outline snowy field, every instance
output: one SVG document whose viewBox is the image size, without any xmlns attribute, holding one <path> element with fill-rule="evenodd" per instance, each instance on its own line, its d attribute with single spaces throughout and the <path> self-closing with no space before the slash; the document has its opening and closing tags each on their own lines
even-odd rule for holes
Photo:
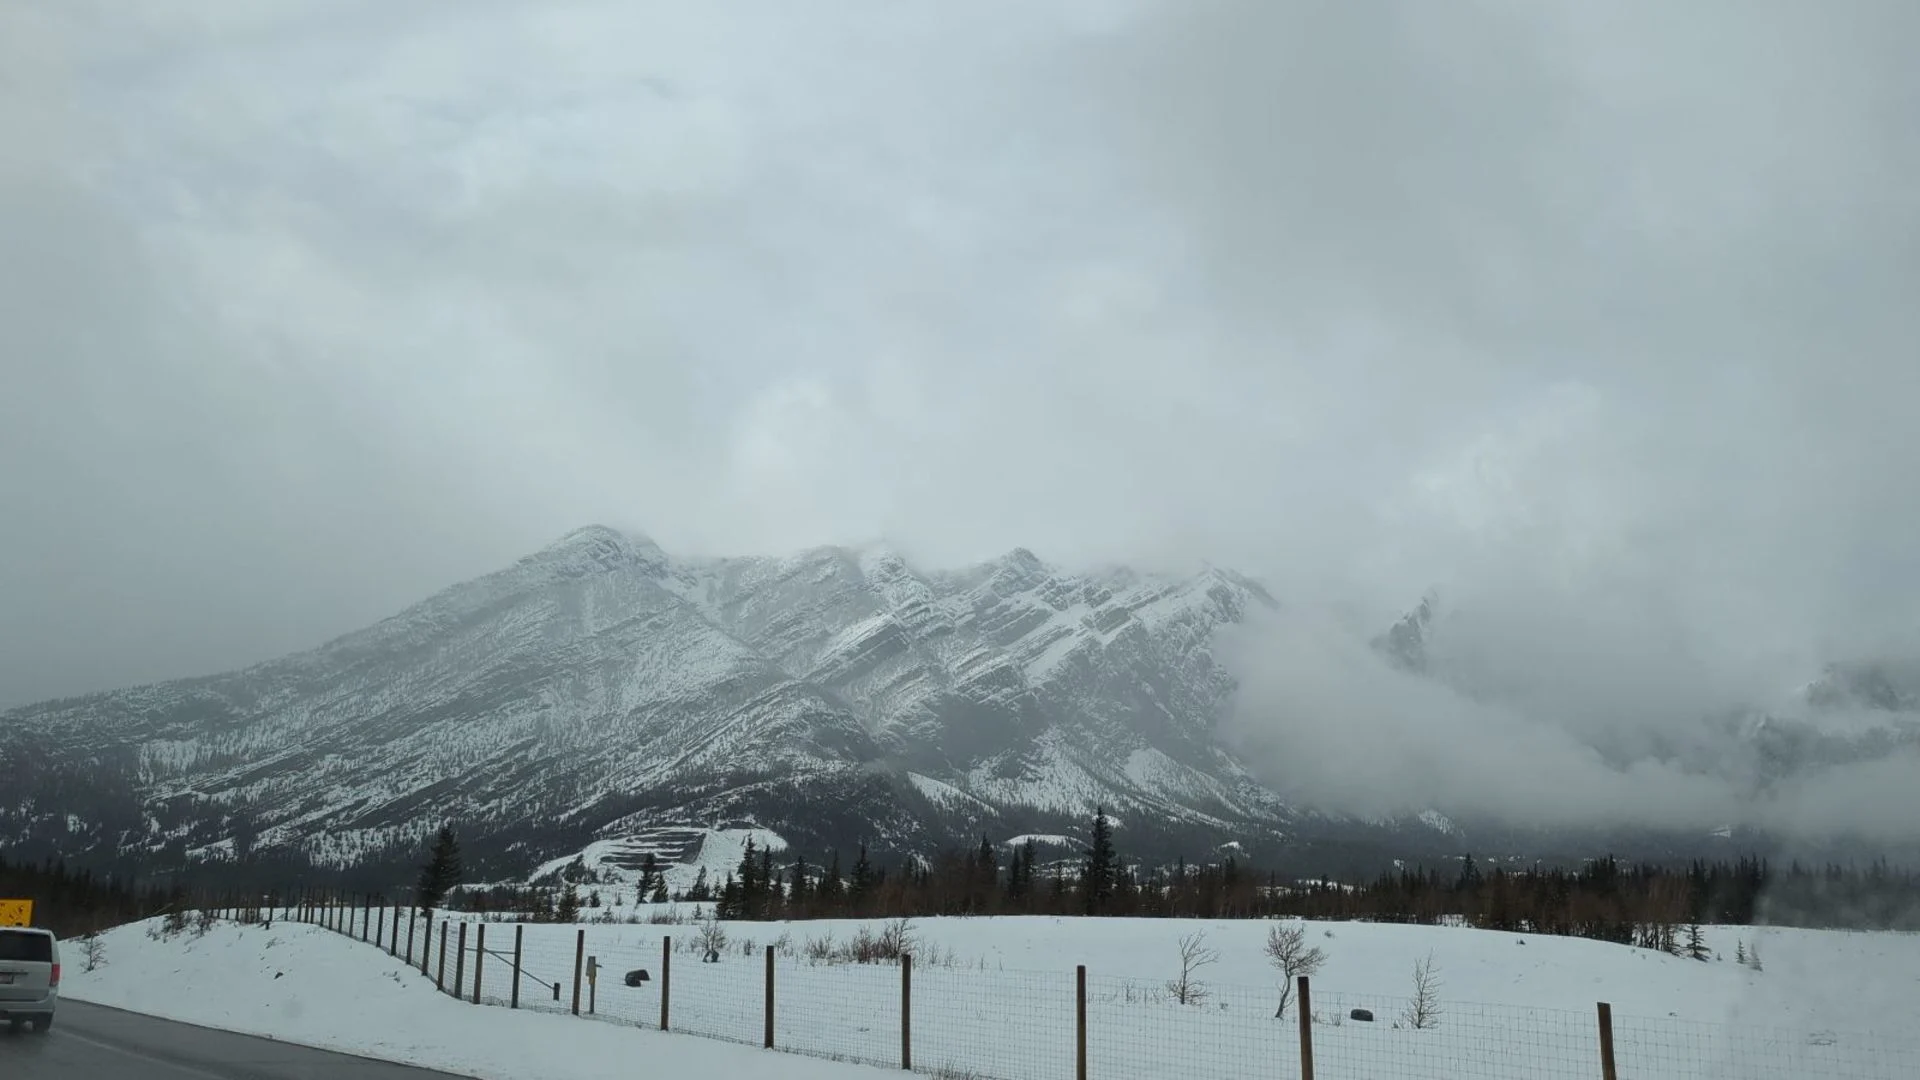
<svg viewBox="0 0 1920 1080">
<path fill-rule="evenodd" d="M 659 1022 L 662 936 L 672 935 L 671 1028 L 759 1047 L 764 1026 L 764 947 L 775 945 L 775 1043 L 784 1050 L 899 1068 L 901 1051 L 901 970 L 892 966 L 810 961 L 808 944 L 845 943 L 870 923 L 732 924 L 722 960 L 703 964 L 692 950 L 697 928 L 611 922 L 524 928 L 522 1014 L 457 1003 L 375 948 L 284 920 L 271 930 L 225 926 L 156 943 L 138 926 L 109 934 L 107 967 L 70 976 L 72 996 L 180 1019 L 491 1076 L 626 1076 L 634 1060 L 673 1061 L 678 1076 L 742 1075 L 760 1050 L 653 1031 Z M 1309 942 L 1328 954 L 1312 985 L 1317 1078 L 1519 1079 L 1601 1076 L 1596 1002 L 1609 1001 L 1621 1078 L 1906 1078 L 1920 1075 L 1920 1039 L 1909 1030 L 1920 1009 L 1920 935 L 1710 927 L 1707 941 L 1719 958 L 1703 962 L 1598 942 L 1461 929 L 1350 923 L 1305 923 Z M 1030 918 L 931 919 L 914 923 L 911 1049 L 917 1070 L 1007 1080 L 1071 1077 L 1074 1064 L 1075 964 L 1088 966 L 1088 1074 L 1106 1080 L 1299 1076 L 1296 1011 L 1276 1020 L 1276 981 L 1260 950 L 1269 923 Z M 1179 971 L 1179 939 L 1198 930 L 1219 959 L 1192 974 L 1206 1000 L 1179 1005 L 1164 987 Z M 606 971 L 582 1003 L 608 1024 L 538 1013 L 569 1008 L 577 929 Z M 481 975 L 484 1000 L 507 999 L 513 930 L 492 923 Z M 1406 1024 L 1415 961 L 1431 956 L 1438 983 L 1435 1024 L 1418 1030 Z M 872 1075 L 855 1066 L 790 1058 L 778 1067 L 821 1076 Z M 449 952 L 448 979 L 461 967 L 470 994 L 474 968 Z M 652 980 L 630 989 L 619 976 L 644 967 Z M 1354 1007 L 1373 1011 L 1374 1023 L 1346 1019 Z M 1760 971 L 1734 960 L 1758 948 Z"/>
</svg>

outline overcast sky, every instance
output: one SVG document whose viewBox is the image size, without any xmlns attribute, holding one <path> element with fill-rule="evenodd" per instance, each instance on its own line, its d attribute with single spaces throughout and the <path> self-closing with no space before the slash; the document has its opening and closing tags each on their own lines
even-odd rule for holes
<svg viewBox="0 0 1920 1080">
<path fill-rule="evenodd" d="M 1429 588 L 1479 614 L 1483 638 L 1579 705 L 1569 729 L 1686 712 L 1808 678 L 1825 658 L 1900 647 L 1920 623 L 1920 227 L 1920 6 L 1905 0 L 1490 3 L 1248 1 L 691 3 L 52 0 L 0 7 L 0 704 L 227 668 L 319 643 L 593 521 L 645 531 L 672 552 L 758 553 L 887 536 L 928 564 L 960 564 L 1023 544 L 1054 563 L 1220 561 L 1262 577 L 1317 626 L 1382 627 Z M 1291 686 L 1264 701 L 1335 709 L 1345 690 Z"/>
</svg>

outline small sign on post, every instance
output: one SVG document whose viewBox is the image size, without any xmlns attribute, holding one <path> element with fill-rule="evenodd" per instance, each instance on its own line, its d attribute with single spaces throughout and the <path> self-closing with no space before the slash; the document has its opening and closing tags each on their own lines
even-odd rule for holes
<svg viewBox="0 0 1920 1080">
<path fill-rule="evenodd" d="M 30 899 L 13 899 L 11 900 L 0 900 L 0 926 L 31 927 L 34 902 Z"/>
</svg>

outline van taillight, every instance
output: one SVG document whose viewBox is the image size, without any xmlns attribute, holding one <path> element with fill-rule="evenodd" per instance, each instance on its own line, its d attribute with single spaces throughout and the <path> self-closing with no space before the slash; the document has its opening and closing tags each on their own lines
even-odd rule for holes
<svg viewBox="0 0 1920 1080">
<path fill-rule="evenodd" d="M 50 978 L 50 987 L 58 987 L 60 980 L 61 966 L 58 962 L 51 965 Z"/>
</svg>

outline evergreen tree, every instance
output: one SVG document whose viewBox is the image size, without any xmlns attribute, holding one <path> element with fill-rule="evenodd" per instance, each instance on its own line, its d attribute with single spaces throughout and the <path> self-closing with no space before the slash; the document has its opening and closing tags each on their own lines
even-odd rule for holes
<svg viewBox="0 0 1920 1080">
<path fill-rule="evenodd" d="M 664 874 L 660 874 L 657 878 L 650 900 L 653 903 L 665 903 L 669 901 L 669 894 Z"/>
<path fill-rule="evenodd" d="M 856 914 L 862 911 L 877 882 L 872 866 L 869 860 L 867 845 L 862 843 L 855 863 L 853 867 L 849 888 L 849 900 Z"/>
<path fill-rule="evenodd" d="M 756 876 L 760 892 L 755 907 L 751 914 L 755 917 L 772 920 L 778 918 L 780 905 L 783 898 L 781 894 L 780 882 L 773 869 L 771 848 L 762 849 L 760 864 Z"/>
<path fill-rule="evenodd" d="M 744 903 L 744 887 L 735 877 L 733 873 L 729 872 L 716 903 L 715 918 L 723 920 L 739 919 Z"/>
<path fill-rule="evenodd" d="M 450 824 L 445 824 L 439 830 L 430 849 L 427 863 L 422 868 L 416 891 L 416 902 L 421 909 L 431 911 L 441 908 L 449 893 L 461 882 L 463 874 L 462 859 L 455 834 Z"/>
<path fill-rule="evenodd" d="M 647 852 L 644 856 L 636 895 L 637 899 L 644 899 L 652 894 L 663 879 L 654 852 Z"/>
<path fill-rule="evenodd" d="M 1006 897 L 1011 908 L 1018 910 L 1026 894 L 1024 878 L 1029 869 L 1024 847 L 1015 847 L 1011 854 L 1007 874 Z"/>
<path fill-rule="evenodd" d="M 568 884 L 560 894 L 555 915 L 558 922 L 568 924 L 578 922 L 581 908 L 581 899 L 574 885 Z"/>
<path fill-rule="evenodd" d="M 755 839 L 749 835 L 736 876 L 738 887 L 737 901 L 728 917 L 737 919 L 746 917 L 759 906 L 761 888 L 758 878 L 760 867 Z"/>
<path fill-rule="evenodd" d="M 1083 868 L 1082 885 L 1084 907 L 1087 914 L 1107 914 L 1111 906 L 1117 865 L 1110 822 L 1104 813 L 1104 807 L 1098 807 L 1093 823 L 1091 848 Z"/>
<path fill-rule="evenodd" d="M 1704 942 L 1702 928 L 1698 923 L 1690 923 L 1687 928 L 1687 936 L 1684 955 L 1696 960 L 1705 961 L 1709 959 L 1709 951 Z"/>
<path fill-rule="evenodd" d="M 1468 853 L 1464 858 L 1460 875 L 1456 888 L 1463 892 L 1470 892 L 1478 889 L 1482 881 L 1482 876 L 1472 855 Z"/>
<path fill-rule="evenodd" d="M 787 906 L 792 916 L 803 918 L 807 916 L 808 890 L 807 868 L 804 854 L 797 854 L 796 859 L 791 868 L 787 899 Z"/>
<path fill-rule="evenodd" d="M 816 893 L 817 900 L 823 914 L 830 915 L 839 914 L 844 903 L 845 894 L 839 853 L 835 850 L 830 853 L 830 860 Z"/>
</svg>

